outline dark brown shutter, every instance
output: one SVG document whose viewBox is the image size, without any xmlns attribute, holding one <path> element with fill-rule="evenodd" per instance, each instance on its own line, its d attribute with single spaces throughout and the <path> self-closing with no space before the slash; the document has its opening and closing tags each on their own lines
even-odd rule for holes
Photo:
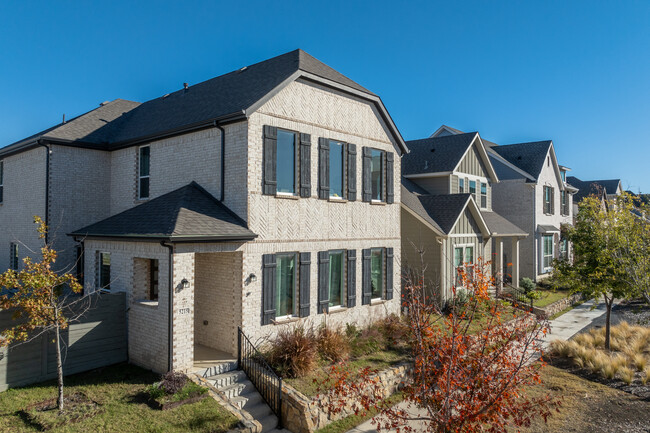
<svg viewBox="0 0 650 433">
<path fill-rule="evenodd" d="M 318 315 L 329 311 L 328 307 L 329 305 L 329 251 L 322 251 L 318 253 Z"/>
<path fill-rule="evenodd" d="M 264 129 L 264 138 L 263 161 L 263 194 L 270 195 L 275 195 L 277 191 L 277 173 L 276 175 L 277 165 L 276 161 L 277 157 L 277 128 L 265 124 Z"/>
<path fill-rule="evenodd" d="M 306 198 L 311 197 L 311 138 L 310 134 L 300 133 L 300 165 L 299 169 L 300 175 L 300 196 Z"/>
<path fill-rule="evenodd" d="M 363 147 L 362 156 L 362 200 L 365 202 L 370 202 L 372 198 L 371 170 L 371 149 L 367 147 Z"/>
<path fill-rule="evenodd" d="M 389 300 L 393 299 L 393 269 L 394 252 L 393 248 L 387 248 L 386 261 L 386 299 Z"/>
<path fill-rule="evenodd" d="M 347 199 L 350 201 L 356 201 L 357 195 L 357 170 L 356 157 L 357 153 L 355 144 L 347 144 L 347 153 L 348 157 L 347 164 L 347 185 L 348 195 Z"/>
<path fill-rule="evenodd" d="M 318 181 L 318 197 L 321 199 L 329 199 L 329 140 L 320 136 L 319 141 L 319 161 L 318 174 L 319 172 Z"/>
<path fill-rule="evenodd" d="M 371 249 L 363 249 L 362 252 L 362 304 L 365 305 L 370 304 L 371 300 L 371 260 Z"/>
<path fill-rule="evenodd" d="M 351 308 L 356 306 L 356 250 L 347 250 L 347 307 Z"/>
<path fill-rule="evenodd" d="M 553 188 L 551 188 L 551 214 L 554 214 L 555 212 L 554 203 L 555 205 L 554 197 L 555 193 L 555 189 Z"/>
<path fill-rule="evenodd" d="M 272 320 L 276 317 L 276 258 L 274 254 L 266 254 L 262 256 L 263 261 L 262 290 L 262 325 L 270 324 Z"/>
<path fill-rule="evenodd" d="M 386 203 L 390 204 L 394 203 L 394 152 L 387 152 L 386 155 Z"/>
<path fill-rule="evenodd" d="M 311 253 L 305 252 L 300 254 L 300 272 L 299 277 L 300 281 L 299 302 L 299 313 L 300 317 L 308 317 L 310 314 L 310 277 Z"/>
</svg>

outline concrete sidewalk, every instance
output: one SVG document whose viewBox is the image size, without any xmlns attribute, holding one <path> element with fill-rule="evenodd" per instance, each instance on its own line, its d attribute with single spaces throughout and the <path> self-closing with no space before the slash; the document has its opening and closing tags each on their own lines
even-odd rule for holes
<svg viewBox="0 0 650 433">
<path fill-rule="evenodd" d="M 543 347 L 547 347 L 550 342 L 556 339 L 567 340 L 584 330 L 594 326 L 604 326 L 604 319 L 606 312 L 606 307 L 604 302 L 599 302 L 593 310 L 592 309 L 596 301 L 592 300 L 583 303 L 554 320 L 550 321 L 551 330 L 546 336 L 543 342 Z M 347 433 L 372 433 L 377 431 L 376 426 L 371 423 L 370 419 L 355 428 L 348 431 Z M 425 429 L 425 426 L 420 422 L 415 422 L 411 425 L 415 431 Z M 413 415 L 420 413 L 424 414 L 425 410 L 412 408 Z M 400 408 L 406 409 L 406 403 L 401 402 L 396 406 Z M 614 313 L 612 317 L 614 323 Z"/>
</svg>

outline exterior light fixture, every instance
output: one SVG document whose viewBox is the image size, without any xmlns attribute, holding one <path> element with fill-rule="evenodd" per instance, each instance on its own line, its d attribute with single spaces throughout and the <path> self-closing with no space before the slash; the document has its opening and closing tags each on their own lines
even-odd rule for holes
<svg viewBox="0 0 650 433">
<path fill-rule="evenodd" d="M 190 282 L 185 278 L 184 277 L 181 281 L 181 285 L 183 289 L 186 289 L 190 287 Z"/>
<path fill-rule="evenodd" d="M 251 273 L 248 278 L 249 281 L 252 282 L 256 282 L 257 280 L 257 276 L 253 273 Z"/>
</svg>

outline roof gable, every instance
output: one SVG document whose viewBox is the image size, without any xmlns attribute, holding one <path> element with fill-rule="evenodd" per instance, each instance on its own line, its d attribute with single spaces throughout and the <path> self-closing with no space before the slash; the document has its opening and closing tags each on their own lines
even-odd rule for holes
<svg viewBox="0 0 650 433">
<path fill-rule="evenodd" d="M 70 236 L 83 237 L 100 237 L 163 240 L 167 240 L 175 242 L 207 240 L 217 241 L 234 240 L 251 240 L 258 236 L 248 229 L 245 222 L 195 182 L 192 183 L 96 223 L 73 232 Z"/>
<path fill-rule="evenodd" d="M 552 143 L 550 140 L 536 142 L 522 143 L 491 147 L 491 150 L 496 153 L 508 162 L 533 176 L 537 180 L 543 168 Z"/>
</svg>

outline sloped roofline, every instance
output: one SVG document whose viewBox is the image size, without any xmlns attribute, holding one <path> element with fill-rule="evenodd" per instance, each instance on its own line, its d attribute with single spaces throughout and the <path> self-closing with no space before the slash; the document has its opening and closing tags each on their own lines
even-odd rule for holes
<svg viewBox="0 0 650 433">
<path fill-rule="evenodd" d="M 450 229 L 450 234 L 458 223 L 461 217 L 469 205 L 470 211 L 475 220 L 479 225 L 482 235 L 486 237 L 491 237 L 491 232 L 487 224 L 482 215 L 478 206 L 474 200 L 471 194 L 467 200 Z"/>
<path fill-rule="evenodd" d="M 440 237 L 447 237 L 447 235 L 431 224 L 419 215 L 404 203 L 400 203 L 402 209 L 406 210 L 406 211 L 419 221 L 426 226 Z"/>
<path fill-rule="evenodd" d="M 495 170 L 491 163 L 485 147 L 479 133 L 476 131 L 475 136 L 454 168 L 452 172 L 456 172 L 463 160 L 467 155 L 472 147 L 478 141 L 478 145 L 477 147 L 480 155 L 486 165 L 489 175 L 493 182 L 499 182 L 499 180 Z"/>
<path fill-rule="evenodd" d="M 491 149 L 487 152 L 489 152 L 490 156 L 495 158 L 501 163 L 514 171 L 515 171 L 531 181 L 536 181 L 535 177 L 511 163 L 504 158 L 493 150 Z"/>
</svg>

